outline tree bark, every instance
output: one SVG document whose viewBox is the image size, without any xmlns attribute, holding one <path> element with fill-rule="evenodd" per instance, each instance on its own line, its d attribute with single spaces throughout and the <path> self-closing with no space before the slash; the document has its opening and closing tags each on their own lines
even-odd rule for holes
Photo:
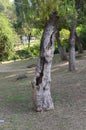
<svg viewBox="0 0 86 130">
<path fill-rule="evenodd" d="M 75 8 L 77 13 L 77 17 L 75 18 L 73 18 L 72 23 L 70 34 L 69 45 L 69 69 L 70 71 L 74 71 L 76 69 L 75 62 L 75 34 L 77 22 L 79 13 L 79 9 L 80 9 L 82 4 L 82 0 L 76 0 L 75 3 Z"/>
<path fill-rule="evenodd" d="M 58 50 L 62 61 L 67 61 L 67 60 L 66 47 L 61 45 L 60 38 L 60 33 L 61 32 L 57 31 L 56 36 L 56 38 L 58 46 Z"/>
<path fill-rule="evenodd" d="M 83 53 L 83 48 L 80 40 L 76 32 L 75 33 L 75 41 L 77 45 L 78 49 L 78 53 Z"/>
<path fill-rule="evenodd" d="M 69 45 L 69 71 L 74 71 L 76 69 L 75 60 L 75 33 L 76 27 L 77 19 L 74 18 L 72 22 L 71 31 L 70 32 Z"/>
<path fill-rule="evenodd" d="M 33 91 L 34 95 L 33 93 L 33 98 L 36 108 L 37 111 L 44 111 L 54 109 L 54 105 L 52 99 L 50 90 L 51 82 L 51 70 L 52 60 L 54 53 L 54 37 L 56 29 L 56 25 L 58 20 L 56 13 L 53 13 L 50 17 L 45 27 L 44 32 L 42 36 L 40 48 L 40 54 L 39 61 L 38 65 L 36 69 L 34 81 L 32 83 Z"/>
</svg>

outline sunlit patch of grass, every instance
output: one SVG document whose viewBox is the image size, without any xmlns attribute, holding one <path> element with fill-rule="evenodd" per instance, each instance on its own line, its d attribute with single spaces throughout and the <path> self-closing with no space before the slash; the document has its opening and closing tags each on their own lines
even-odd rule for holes
<svg viewBox="0 0 86 130">
<path fill-rule="evenodd" d="M 16 76 L 16 74 L 12 74 L 12 75 L 5 76 L 5 79 L 10 78 L 12 78 Z"/>
</svg>

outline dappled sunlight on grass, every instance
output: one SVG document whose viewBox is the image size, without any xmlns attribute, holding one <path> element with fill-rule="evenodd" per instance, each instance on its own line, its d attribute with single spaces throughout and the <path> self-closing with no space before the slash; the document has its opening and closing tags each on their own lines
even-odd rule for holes
<svg viewBox="0 0 86 130">
<path fill-rule="evenodd" d="M 54 68 L 50 71 L 53 72 L 57 72 L 55 71 L 59 70 L 58 66 L 57 68 Z"/>
<path fill-rule="evenodd" d="M 52 69 L 51 72 L 55 72 L 61 69 L 60 67 L 64 67 L 64 66 L 68 65 L 68 62 L 64 62 L 66 63 L 61 63 L 56 65 L 52 65 Z"/>
<path fill-rule="evenodd" d="M 86 57 L 86 56 L 82 56 L 85 57 Z"/>
<path fill-rule="evenodd" d="M 27 72 L 27 73 L 33 75 L 35 71 L 35 69 L 28 71 Z"/>
<path fill-rule="evenodd" d="M 4 79 L 11 78 L 15 77 L 16 75 L 17 74 L 14 74 L 4 77 Z"/>
<path fill-rule="evenodd" d="M 58 66 L 63 66 L 68 65 L 68 62 L 64 63 L 63 63 Z"/>
</svg>

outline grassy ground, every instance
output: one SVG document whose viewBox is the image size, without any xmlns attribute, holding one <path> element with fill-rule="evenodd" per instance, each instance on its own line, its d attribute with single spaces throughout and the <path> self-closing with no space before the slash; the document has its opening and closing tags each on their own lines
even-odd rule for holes
<svg viewBox="0 0 86 130">
<path fill-rule="evenodd" d="M 37 59 L 30 59 L 19 61 L 17 61 L 13 63 L 0 64 L 0 120 L 4 120 L 4 123 L 0 123 L 0 130 L 86 130 L 86 52 L 85 54 L 78 56 L 77 57 L 76 66 L 77 64 L 77 70 L 74 72 L 69 72 L 68 69 L 68 63 L 66 62 L 60 62 L 59 57 L 56 55 L 53 60 L 52 75 L 52 88 L 51 86 L 52 95 L 55 106 L 55 110 L 53 111 L 37 113 L 33 110 L 33 106 L 31 96 L 32 96 L 31 91 L 32 93 L 31 84 L 31 80 L 32 80 L 34 76 L 34 72 L 35 68 L 30 68 L 32 64 L 37 64 Z"/>
</svg>

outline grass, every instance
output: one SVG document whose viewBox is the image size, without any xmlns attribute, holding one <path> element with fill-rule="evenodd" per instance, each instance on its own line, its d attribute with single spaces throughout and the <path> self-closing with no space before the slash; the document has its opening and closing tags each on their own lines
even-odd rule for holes
<svg viewBox="0 0 86 130">
<path fill-rule="evenodd" d="M 0 119 L 5 121 L 4 123 L 0 123 L 0 130 L 85 130 L 86 128 L 86 77 L 86 53 L 85 53 L 80 56 L 77 56 L 77 60 L 76 63 L 77 67 L 77 71 L 73 72 L 69 72 L 68 70 L 68 66 L 67 62 L 61 62 L 59 56 L 60 55 L 55 55 L 53 60 L 52 73 L 52 85 L 51 90 L 53 99 L 55 106 L 55 110 L 53 111 L 37 113 L 34 111 L 32 101 L 32 94 L 31 81 L 33 80 L 34 74 L 34 68 L 28 68 L 26 67 L 33 64 L 37 64 L 38 59 L 37 58 L 17 61 L 12 63 L 0 64 Z M 26 75 L 27 77 L 28 78 L 23 78 L 19 80 L 16 80 L 18 76 Z"/>
</svg>

